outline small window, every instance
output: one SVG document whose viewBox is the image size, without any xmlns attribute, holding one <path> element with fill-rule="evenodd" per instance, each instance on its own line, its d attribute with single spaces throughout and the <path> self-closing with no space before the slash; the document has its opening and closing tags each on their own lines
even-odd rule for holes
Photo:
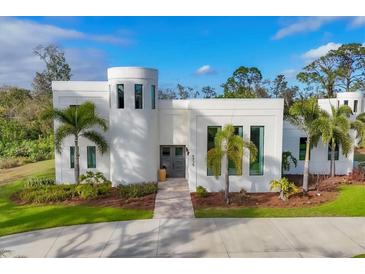
<svg viewBox="0 0 365 274">
<path fill-rule="evenodd" d="M 208 126 L 207 131 L 207 151 L 215 147 L 215 137 L 218 132 L 219 131 L 221 130 L 221 126 Z M 214 175 L 212 170 L 208 167 L 207 168 L 207 176 L 212 176 Z M 220 174 L 222 172 L 219 172 L 219 176 Z"/>
<path fill-rule="evenodd" d="M 344 100 L 344 105 L 348 105 L 348 100 Z"/>
<path fill-rule="evenodd" d="M 356 113 L 358 108 L 358 100 L 354 100 L 354 103 L 353 112 Z"/>
<path fill-rule="evenodd" d="M 75 148 L 74 146 L 70 146 L 70 168 L 73 169 L 75 164 Z"/>
<path fill-rule="evenodd" d="M 241 164 L 241 172 L 239 173 L 237 173 L 237 171 L 233 161 L 230 159 L 229 158 L 228 165 L 228 174 L 231 175 L 242 175 L 242 161 Z M 234 126 L 234 134 L 240 136 L 242 139 L 243 137 L 243 127 L 241 126 Z"/>
<path fill-rule="evenodd" d="M 162 150 L 162 155 L 165 156 L 170 156 L 170 147 L 163 147 Z"/>
<path fill-rule="evenodd" d="M 74 105 L 69 105 L 70 108 L 78 108 L 79 106 L 80 105 L 72 104 Z"/>
<path fill-rule="evenodd" d="M 124 107 L 124 84 L 118 84 L 117 87 L 117 108 L 119 109 L 123 109 Z"/>
<path fill-rule="evenodd" d="M 183 148 L 181 147 L 175 147 L 175 156 L 182 156 L 183 154 Z"/>
<path fill-rule="evenodd" d="M 264 174 L 264 127 L 262 126 L 251 126 L 250 133 L 250 139 L 255 145 L 257 149 L 257 156 L 255 161 L 250 163 L 250 173 L 249 171 L 250 176 L 255 175 L 260 175 L 260 176 Z"/>
<path fill-rule="evenodd" d="M 87 146 L 87 168 L 96 168 L 96 147 L 94 146 Z"/>
<path fill-rule="evenodd" d="M 151 105 L 152 109 L 155 109 L 156 107 L 156 87 L 155 85 L 151 85 Z"/>
<path fill-rule="evenodd" d="M 135 109 L 142 109 L 143 107 L 143 90 L 142 92 L 143 86 L 140 84 L 135 84 Z"/>
<path fill-rule="evenodd" d="M 306 145 L 307 139 L 306 137 L 300 137 L 299 150 L 299 160 L 305 160 L 306 149 Z M 309 159 L 310 157 L 310 152 L 309 154 Z"/>
<path fill-rule="evenodd" d="M 335 150 L 335 160 L 339 160 L 339 147 L 336 143 Z M 331 148 L 329 144 L 328 146 L 328 159 L 330 162 L 331 158 Z"/>
</svg>

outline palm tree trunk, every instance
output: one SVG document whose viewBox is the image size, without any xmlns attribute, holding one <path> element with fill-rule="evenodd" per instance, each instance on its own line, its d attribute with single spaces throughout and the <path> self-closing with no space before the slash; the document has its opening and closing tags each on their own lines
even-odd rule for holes
<svg viewBox="0 0 365 274">
<path fill-rule="evenodd" d="M 229 180 L 228 163 L 228 158 L 226 152 L 225 155 L 223 158 L 223 169 L 225 181 L 225 198 L 226 204 L 228 204 L 230 203 L 229 196 Z"/>
<path fill-rule="evenodd" d="M 330 176 L 333 177 L 335 176 L 335 146 L 334 142 L 332 142 L 331 151 L 331 165 Z"/>
<path fill-rule="evenodd" d="M 303 182 L 303 191 L 306 192 L 308 191 L 308 186 L 309 168 L 309 164 L 310 146 L 310 139 L 311 138 L 307 137 L 306 147 L 306 151 L 304 165 Z"/>
<path fill-rule="evenodd" d="M 78 136 L 76 134 L 75 139 L 75 164 L 74 169 L 75 181 L 78 185 L 79 182 L 80 170 L 79 160 L 80 158 L 79 149 L 78 140 Z"/>
</svg>

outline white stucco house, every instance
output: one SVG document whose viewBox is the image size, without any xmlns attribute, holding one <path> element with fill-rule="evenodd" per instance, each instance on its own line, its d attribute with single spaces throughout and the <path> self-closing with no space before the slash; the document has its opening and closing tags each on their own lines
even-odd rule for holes
<svg viewBox="0 0 365 274">
<path fill-rule="evenodd" d="M 215 133 L 226 124 L 234 124 L 237 134 L 254 142 L 258 149 L 258 156 L 255 163 L 249 164 L 247 152 L 243 160 L 243 174 L 238 174 L 232 165 L 230 169 L 231 191 L 238 191 L 243 188 L 251 192 L 260 192 L 269 191 L 269 181 L 281 178 L 281 162 L 282 152 L 289 150 L 298 160 L 298 166 L 290 170 L 289 173 L 300 174 L 303 168 L 302 153 L 303 133 L 283 120 L 283 99 L 199 99 L 177 100 L 158 100 L 158 71 L 154 69 L 135 67 L 115 67 L 107 69 L 108 81 L 56 81 L 52 83 L 53 93 L 53 103 L 55 108 L 65 108 L 71 105 L 78 105 L 86 101 L 94 101 L 98 113 L 109 122 L 109 130 L 104 134 L 109 144 L 109 150 L 101 156 L 94 144 L 86 140 L 80 140 L 80 173 L 82 174 L 89 170 L 102 172 L 114 185 L 158 180 L 158 169 L 165 166 L 169 177 L 186 177 L 190 190 L 194 191 L 199 184 L 211 191 L 218 191 L 224 188 L 223 176 L 216 178 L 207 167 L 206 158 L 207 152 L 214 144 Z M 73 158 L 74 148 L 73 138 L 64 140 L 62 154 L 55 153 L 56 179 L 57 183 L 74 182 Z M 324 108 L 329 108 L 330 104 L 349 104 L 357 113 L 363 110 L 363 94 L 358 92 L 349 94 L 340 94 L 338 99 L 321 99 L 319 103 Z M 326 173 L 330 169 L 327 157 L 328 146 L 321 144 L 311 151 L 311 172 Z M 353 153 L 346 157 L 339 153 L 337 173 L 344 174 L 352 171 Z M 59 126 L 56 121 L 55 129 Z"/>
</svg>

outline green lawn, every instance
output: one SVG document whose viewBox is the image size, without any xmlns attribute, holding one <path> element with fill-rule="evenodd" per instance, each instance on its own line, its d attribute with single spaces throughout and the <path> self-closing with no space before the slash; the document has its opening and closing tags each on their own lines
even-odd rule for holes
<svg viewBox="0 0 365 274">
<path fill-rule="evenodd" d="M 365 254 L 359 254 L 361 255 L 357 255 L 352 258 L 365 258 Z"/>
<path fill-rule="evenodd" d="M 13 203 L 10 199 L 11 194 L 21 189 L 25 177 L 14 182 L 9 182 L 0 186 L 0 236 L 16 233 L 46 228 L 61 226 L 91 223 L 152 218 L 153 211 L 123 209 L 117 208 L 78 206 L 65 206 L 61 205 L 43 206 L 33 206 L 35 205 L 20 206 Z M 33 173 L 26 175 L 47 176 L 54 176 L 54 161 L 44 161 L 32 165 Z M 0 176 L 0 182 L 2 175 L 7 176 L 5 171 Z M 27 170 L 30 168 L 26 165 L 22 167 Z M 15 175 L 16 179 L 20 177 Z"/>
<path fill-rule="evenodd" d="M 331 216 L 365 216 L 365 185 L 348 185 L 340 187 L 340 196 L 335 200 L 315 207 L 297 208 L 218 208 L 196 209 L 195 212 L 195 216 L 199 218 L 238 217 L 288 217 Z"/>
</svg>

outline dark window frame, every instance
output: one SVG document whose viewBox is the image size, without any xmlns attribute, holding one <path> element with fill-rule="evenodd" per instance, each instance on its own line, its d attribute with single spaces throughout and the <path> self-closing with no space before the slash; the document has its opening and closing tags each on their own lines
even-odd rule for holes
<svg viewBox="0 0 365 274">
<path fill-rule="evenodd" d="M 357 113 L 358 109 L 358 100 L 354 100 L 353 112 L 356 113 Z"/>
<path fill-rule="evenodd" d="M 300 137 L 299 140 L 299 157 L 298 157 L 300 161 L 304 161 L 305 160 L 306 146 L 307 137 Z M 301 150 L 301 145 L 303 145 L 301 141 L 304 140 L 304 145 L 305 145 L 303 149 L 303 152 L 301 152 L 302 148 Z M 310 148 L 309 157 L 309 161 L 311 157 L 311 150 Z"/>
<path fill-rule="evenodd" d="M 259 147 L 256 146 L 258 154 L 255 161 L 251 163 L 250 164 L 249 172 L 249 176 L 264 176 L 265 164 L 265 148 L 264 150 L 265 142 L 265 126 L 261 125 L 252 125 L 254 126 L 250 126 L 250 141 L 253 142 L 252 137 L 252 132 L 253 128 L 262 128 L 262 136 L 260 136 L 260 140 L 262 137 L 262 151 L 260 148 L 261 146 Z M 261 162 L 261 168 L 259 173 L 255 173 L 257 172 L 252 168 L 254 164 L 257 164 L 257 162 Z"/>
<path fill-rule="evenodd" d="M 222 126 L 207 126 L 207 152 L 212 148 L 214 147 L 214 141 L 216 135 L 221 129 L 222 131 Z M 213 140 L 213 142 L 211 141 L 209 143 L 209 129 L 211 128 L 215 128 L 218 130 L 215 133 Z M 210 169 L 209 168 L 207 164 L 207 176 L 214 176 L 214 174 L 212 170 Z M 221 169 L 220 171 L 218 176 L 221 176 Z M 213 146 L 210 146 L 211 143 L 213 143 L 213 145 Z"/>
<path fill-rule="evenodd" d="M 96 146 L 87 146 L 87 168 L 90 169 L 96 168 Z M 94 161 L 92 161 L 91 157 L 90 159 L 91 155 L 91 150 L 94 155 Z"/>
<path fill-rule="evenodd" d="M 135 84 L 134 87 L 135 105 L 135 109 L 143 109 L 143 84 Z M 137 86 L 139 88 L 140 86 L 140 90 L 137 90 Z M 137 92 L 140 92 L 140 95 L 137 94 Z M 140 98 L 140 101 L 137 99 Z"/>
<path fill-rule="evenodd" d="M 70 168 L 73 169 L 74 169 L 75 165 L 75 146 L 70 146 Z"/>
<path fill-rule="evenodd" d="M 120 109 L 124 109 L 125 105 L 125 93 L 124 84 L 118 84 L 116 85 L 117 93 L 117 108 Z M 119 90 L 119 87 L 122 87 L 122 90 Z"/>
<path fill-rule="evenodd" d="M 151 94 L 151 109 L 156 109 L 156 85 L 151 85 L 150 96 Z"/>
<path fill-rule="evenodd" d="M 234 165 L 233 161 L 229 160 L 228 161 L 228 172 L 229 176 L 242 176 L 243 174 L 242 166 L 243 164 L 243 159 L 241 159 L 241 172 L 242 173 L 238 174 L 235 166 Z M 243 126 L 234 126 L 235 132 L 234 133 L 242 138 L 243 138 Z M 237 129 L 238 131 L 237 133 L 236 131 Z M 231 170 L 232 168 L 233 170 L 233 171 Z M 240 130 L 241 128 L 241 132 Z"/>
<path fill-rule="evenodd" d="M 335 161 L 338 161 L 339 159 L 339 153 L 340 155 L 339 151 L 339 147 L 336 143 L 335 152 Z M 332 160 L 331 159 L 331 148 L 329 144 L 328 145 L 328 161 Z"/>
</svg>

